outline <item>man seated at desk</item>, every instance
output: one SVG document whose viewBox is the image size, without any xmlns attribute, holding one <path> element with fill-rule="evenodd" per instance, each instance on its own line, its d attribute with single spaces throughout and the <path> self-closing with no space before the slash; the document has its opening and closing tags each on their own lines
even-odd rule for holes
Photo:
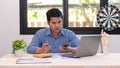
<svg viewBox="0 0 120 68">
<path fill-rule="evenodd" d="M 49 27 L 44 29 L 41 29 L 37 31 L 27 49 L 28 54 L 29 53 L 35 54 L 46 53 L 68 53 L 66 52 L 76 53 L 77 51 L 77 49 L 76 49 L 78 46 L 80 42 L 79 38 L 75 35 L 75 33 L 70 30 L 63 28 L 62 29 L 63 22 L 63 18 L 62 14 L 60 10 L 56 8 L 51 8 L 53 9 L 48 10 L 46 14 L 47 15 L 47 19 Z M 69 46 L 66 47 L 62 45 L 65 45 L 67 43 Z"/>
</svg>

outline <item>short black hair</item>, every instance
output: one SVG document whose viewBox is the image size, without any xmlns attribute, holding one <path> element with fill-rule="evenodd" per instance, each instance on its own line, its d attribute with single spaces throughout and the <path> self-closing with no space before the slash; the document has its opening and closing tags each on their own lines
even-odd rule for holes
<svg viewBox="0 0 120 68">
<path fill-rule="evenodd" d="M 47 16 L 47 21 L 49 22 L 51 17 L 61 17 L 63 20 L 63 18 L 62 14 L 60 10 L 56 8 L 51 8 L 53 9 L 48 10 L 46 14 Z"/>
</svg>

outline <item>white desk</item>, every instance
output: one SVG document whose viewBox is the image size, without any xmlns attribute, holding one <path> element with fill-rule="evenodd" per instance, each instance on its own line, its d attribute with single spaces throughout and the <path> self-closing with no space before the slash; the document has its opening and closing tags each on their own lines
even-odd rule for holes
<svg viewBox="0 0 120 68">
<path fill-rule="evenodd" d="M 75 59 L 71 58 L 72 59 L 68 58 L 68 59 L 63 58 L 53 59 L 51 63 L 47 63 L 33 64 L 16 64 L 16 62 L 17 56 L 16 58 L 13 54 L 9 54 L 1 58 L 0 59 L 0 68 L 120 68 L 120 53 L 109 53 L 108 55 L 98 54 L 94 56 L 80 58 L 78 59 L 79 58 Z M 28 55 L 30 54 L 23 56 L 25 57 L 30 57 L 33 55 Z"/>
</svg>

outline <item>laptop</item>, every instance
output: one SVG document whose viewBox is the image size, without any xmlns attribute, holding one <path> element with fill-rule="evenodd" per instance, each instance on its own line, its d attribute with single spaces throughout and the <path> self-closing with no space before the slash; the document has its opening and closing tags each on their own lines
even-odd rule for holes
<svg viewBox="0 0 120 68">
<path fill-rule="evenodd" d="M 96 54 L 98 51 L 99 45 L 101 41 L 101 36 L 82 36 L 80 42 L 80 46 L 79 44 L 78 50 L 76 54 L 67 53 L 61 54 L 62 56 L 67 57 L 76 58 L 83 57 L 96 55 Z"/>
</svg>

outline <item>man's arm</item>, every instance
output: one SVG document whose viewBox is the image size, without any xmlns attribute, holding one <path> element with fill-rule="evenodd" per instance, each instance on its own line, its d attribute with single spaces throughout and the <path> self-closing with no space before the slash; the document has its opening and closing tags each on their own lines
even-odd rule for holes
<svg viewBox="0 0 120 68">
<path fill-rule="evenodd" d="M 63 52 L 67 52 L 76 53 L 77 51 L 78 45 L 79 47 L 80 42 L 79 38 L 76 36 L 74 32 L 67 30 L 69 31 L 64 32 L 66 33 L 66 36 L 69 40 L 68 44 L 69 42 L 69 46 L 68 47 L 64 46 L 64 45 L 59 48 L 60 51 Z"/>
<path fill-rule="evenodd" d="M 69 43 L 72 48 L 77 48 L 78 47 L 80 43 L 80 39 L 78 38 L 74 32 L 70 31 L 66 33 L 68 33 L 70 34 L 67 34 L 68 40 L 69 38 Z"/>
<path fill-rule="evenodd" d="M 80 43 L 80 39 L 78 38 L 74 32 L 71 32 L 69 36 L 70 40 L 70 46 L 72 47 L 68 47 L 69 51 L 69 52 L 74 53 L 78 52 L 77 51 L 77 49 Z"/>
<path fill-rule="evenodd" d="M 41 43 L 42 39 L 42 35 L 43 36 L 41 31 L 40 31 L 36 32 L 37 33 L 33 36 L 32 40 L 27 48 L 27 52 L 30 53 L 34 54 L 35 53 L 39 51 L 40 50 L 42 49 L 40 49 L 42 46 L 42 41 Z M 38 50 L 37 51 L 37 49 L 38 49 Z"/>
</svg>

